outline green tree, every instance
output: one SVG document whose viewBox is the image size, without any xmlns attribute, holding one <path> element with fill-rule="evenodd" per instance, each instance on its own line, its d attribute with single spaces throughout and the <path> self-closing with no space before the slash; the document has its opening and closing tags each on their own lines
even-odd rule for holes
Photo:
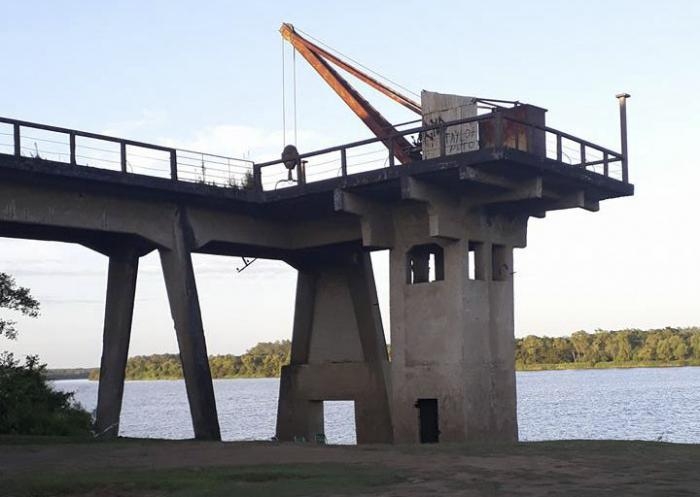
<svg viewBox="0 0 700 497">
<path fill-rule="evenodd" d="M 585 360 L 589 354 L 589 349 L 591 338 L 589 334 L 584 331 L 577 331 L 571 335 L 571 341 L 573 349 L 574 362 L 581 362 Z"/>
<path fill-rule="evenodd" d="M 690 334 L 689 340 L 689 344 L 691 349 L 692 357 L 696 359 L 700 359 L 700 331 L 695 331 Z"/>
<path fill-rule="evenodd" d="M 26 316 L 33 317 L 37 317 L 39 312 L 40 305 L 38 301 L 31 296 L 29 289 L 17 286 L 14 279 L 10 275 L 0 272 L 0 308 L 3 308 L 18 312 Z M 16 321 L 8 320 L 0 317 L 0 337 L 4 337 L 10 339 L 15 339 L 17 334 L 16 325 Z"/>
<path fill-rule="evenodd" d="M 46 365 L 40 363 L 37 356 L 28 356 L 23 365 L 9 352 L 1 352 L 0 357 L 0 434 L 46 435 L 85 435 L 90 433 L 92 421 L 90 415 L 74 402 L 72 393 L 59 392 L 52 389 L 45 377 Z M 31 317 L 38 317 L 40 303 L 33 298 L 27 288 L 17 286 L 14 279 L 5 273 L 0 273 L 0 307 Z M 0 336 L 13 341 L 17 336 L 16 321 L 0 318 Z"/>
</svg>

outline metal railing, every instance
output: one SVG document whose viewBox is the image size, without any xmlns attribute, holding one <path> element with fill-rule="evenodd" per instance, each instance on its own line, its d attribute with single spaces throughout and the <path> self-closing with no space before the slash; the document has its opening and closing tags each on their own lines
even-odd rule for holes
<svg viewBox="0 0 700 497">
<path fill-rule="evenodd" d="M 0 117 L 0 154 L 9 155 L 16 157 L 65 163 L 74 166 L 86 166 L 117 171 L 127 174 L 138 174 L 180 181 L 204 184 L 230 188 L 253 189 L 253 161 L 200 152 L 157 145 L 99 134 Z"/>
<path fill-rule="evenodd" d="M 330 178 L 346 177 L 354 173 L 396 166 L 400 163 L 391 151 L 393 140 L 401 136 L 412 138 L 415 144 L 414 154 L 421 154 L 423 159 L 443 158 L 458 153 L 487 150 L 497 153 L 512 150 L 522 151 L 543 159 L 548 159 L 628 183 L 627 164 L 622 154 L 550 127 L 535 124 L 509 117 L 497 110 L 487 114 L 448 122 L 439 122 L 402 130 L 385 139 L 373 138 L 323 149 L 299 155 L 294 179 L 288 181 L 289 175 L 282 159 L 254 164 L 255 186 L 262 190 L 278 189 L 281 185 L 290 187 Z"/>
<path fill-rule="evenodd" d="M 401 130 L 385 139 L 373 138 L 323 149 L 299 155 L 293 178 L 281 159 L 260 163 L 217 155 L 156 145 L 104 135 L 0 117 L 0 154 L 26 159 L 55 161 L 75 166 L 87 166 L 119 171 L 125 174 L 139 174 L 222 187 L 262 191 L 295 186 L 331 178 L 343 178 L 356 173 L 399 166 L 400 162 L 391 151 L 394 140 L 403 136 L 415 145 L 410 154 L 417 159 L 443 158 L 458 153 L 485 151 L 497 153 L 513 150 L 583 169 L 628 183 L 627 161 L 622 154 L 558 130 L 509 117 L 498 110 L 483 115 L 447 122 L 438 122 Z"/>
</svg>

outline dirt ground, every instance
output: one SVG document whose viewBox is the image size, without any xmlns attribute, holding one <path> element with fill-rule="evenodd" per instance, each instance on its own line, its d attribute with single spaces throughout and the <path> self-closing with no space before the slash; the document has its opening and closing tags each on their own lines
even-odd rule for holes
<svg viewBox="0 0 700 497">
<path fill-rule="evenodd" d="M 215 443 L 211 442 L 123 440 L 106 443 L 70 443 L 56 442 L 37 444 L 30 441 L 8 442 L 0 439 L 0 495 L 50 495 L 51 491 L 22 493 L 17 491 L 38 475 L 52 474 L 57 479 L 69 479 L 94 472 L 102 474 L 117 471 L 148 471 L 220 468 L 236 468 L 295 465 L 314 467 L 351 468 L 360 479 L 363 471 L 382 471 L 391 478 L 360 489 L 337 488 L 331 483 L 313 490 L 295 490 L 288 484 L 285 495 L 470 496 L 700 496 L 700 445 L 630 442 L 566 441 L 491 446 L 481 445 L 385 446 L 328 446 L 270 443 Z M 180 495 L 167 489 L 143 493 L 138 486 L 126 488 L 104 484 L 94 491 L 83 486 L 74 492 L 65 488 L 55 494 L 70 495 Z M 250 495 L 268 495 L 264 492 L 251 491 Z M 208 495 L 217 495 L 213 489 Z"/>
</svg>

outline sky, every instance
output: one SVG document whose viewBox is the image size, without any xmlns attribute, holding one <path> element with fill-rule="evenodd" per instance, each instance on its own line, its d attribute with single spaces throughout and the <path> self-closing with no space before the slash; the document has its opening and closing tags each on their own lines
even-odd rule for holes
<svg viewBox="0 0 700 497">
<path fill-rule="evenodd" d="M 295 61 L 276 30 L 286 21 L 417 93 L 421 90 L 518 100 L 547 108 L 547 125 L 619 151 L 618 92 L 628 91 L 630 177 L 637 189 L 634 197 L 602 202 L 599 213 L 576 210 L 559 211 L 529 222 L 528 248 L 515 251 L 515 336 L 531 334 L 563 335 L 580 330 L 700 325 L 697 199 L 700 170 L 696 153 L 700 119 L 700 105 L 696 93 L 700 83 L 700 3 L 693 1 L 524 1 L 479 2 L 463 1 L 244 2 L 118 1 L 0 1 L 0 44 L 3 56 L 0 84 L 0 116 L 15 118 L 262 161 L 282 150 L 282 94 L 285 87 L 288 138 L 291 134 L 292 68 L 296 68 L 297 145 L 302 152 L 370 137 L 370 133 L 300 57 Z M 108 259 L 81 246 L 0 238 L 0 270 L 14 275 L 19 285 L 29 287 L 42 305 L 39 319 L 19 318 L 19 340 L 0 345 L 18 354 L 36 354 L 51 367 L 97 366 L 100 358 Z M 209 354 L 242 353 L 257 342 L 290 338 L 296 272 L 279 261 L 259 261 L 239 274 L 240 259 L 199 255 L 193 256 Z M 140 261 L 130 355 L 178 351 L 157 256 L 151 253 Z M 373 255 L 384 324 L 388 335 L 388 254 Z M 394 123 L 412 119 L 399 106 L 364 88 L 365 95 Z M 282 82 L 283 52 L 287 78 Z"/>
</svg>

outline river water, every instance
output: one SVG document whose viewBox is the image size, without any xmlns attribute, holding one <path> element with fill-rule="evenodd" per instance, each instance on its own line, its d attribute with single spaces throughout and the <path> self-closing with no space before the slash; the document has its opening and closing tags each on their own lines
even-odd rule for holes
<svg viewBox="0 0 700 497">
<path fill-rule="evenodd" d="M 517 372 L 519 437 L 522 441 L 569 439 L 617 439 L 660 440 L 672 442 L 700 443 L 700 368 L 627 369 L 527 372 Z M 192 438 L 193 434 L 183 381 L 130 381 L 126 383 L 119 435 L 131 437 Z M 279 380 L 275 379 L 214 380 L 214 386 L 223 440 L 266 440 L 274 436 Z M 326 402 L 324 406 L 327 443 L 355 444 L 353 402 Z M 56 389 L 75 392 L 75 399 L 88 410 L 95 410 L 97 398 L 97 383 L 86 380 L 54 381 Z"/>
</svg>

